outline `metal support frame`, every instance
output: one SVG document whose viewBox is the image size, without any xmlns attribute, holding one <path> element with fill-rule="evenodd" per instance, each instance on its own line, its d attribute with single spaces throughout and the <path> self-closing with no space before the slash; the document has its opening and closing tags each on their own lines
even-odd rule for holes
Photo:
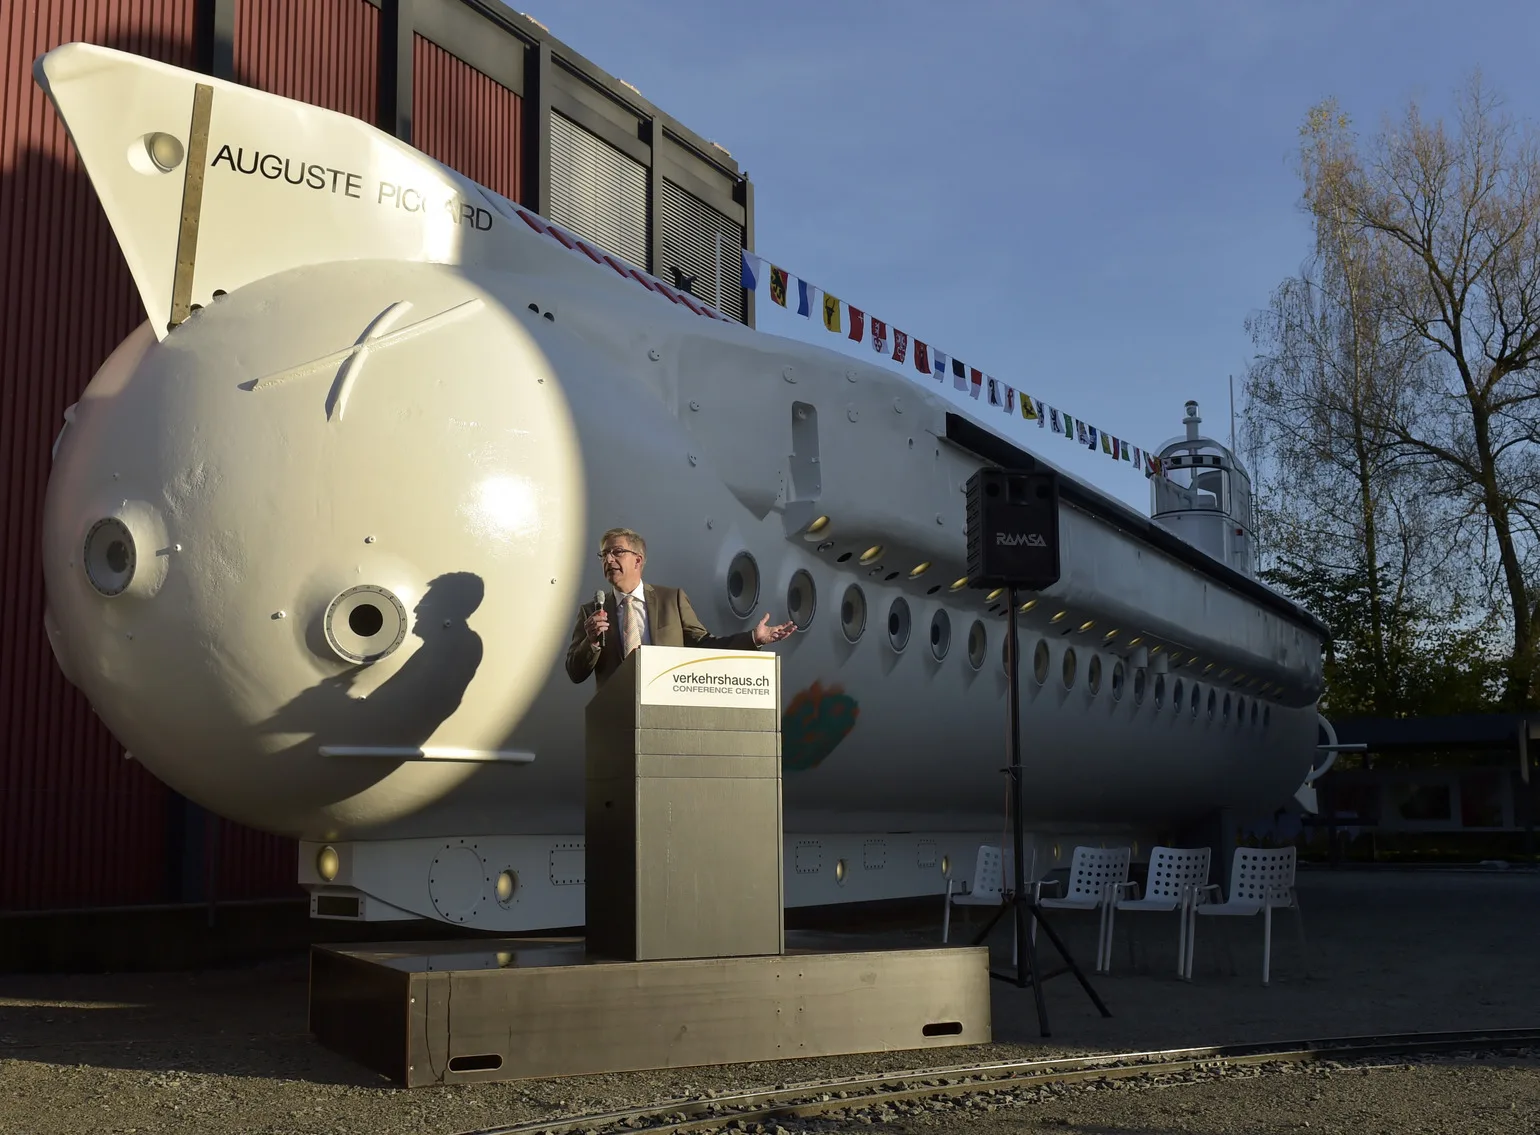
<svg viewBox="0 0 1540 1135">
<path fill-rule="evenodd" d="M 379 127 L 405 142 L 412 142 L 414 29 L 413 14 L 414 0 L 381 0 L 378 37 L 376 122 Z"/>
<path fill-rule="evenodd" d="M 1025 879 L 1025 842 L 1020 731 L 1019 680 L 1019 636 L 1016 618 L 1017 587 L 1013 584 L 1007 586 L 1007 656 L 1008 694 L 1007 705 L 1010 766 L 1004 770 L 1010 777 L 1011 818 L 1013 833 L 1014 873 L 1010 896 L 975 938 L 975 945 L 982 945 L 1004 914 L 1011 913 L 1016 943 L 1016 974 L 1010 975 L 991 970 L 992 977 L 1013 982 L 1018 988 L 1033 987 L 1041 1035 L 1047 1037 L 1051 1035 L 1042 988 L 1042 981 L 1068 971 L 1073 974 L 1104 1018 L 1112 1017 L 1110 1012 L 1050 924 L 1044 919 L 1039 905 Z M 1034 925 L 1040 925 L 1066 963 L 1065 967 L 1050 974 L 1040 974 L 1032 930 Z"/>
<path fill-rule="evenodd" d="M 231 80 L 236 79 L 233 58 L 235 30 L 236 0 L 198 0 L 194 10 L 195 69 L 216 78 Z"/>
<path fill-rule="evenodd" d="M 548 215 L 551 199 L 551 148 L 550 137 L 554 75 L 551 46 L 543 40 L 529 45 L 525 55 L 523 105 L 525 113 L 524 130 L 524 150 L 521 166 L 521 191 L 524 205 L 539 215 Z"/>
</svg>

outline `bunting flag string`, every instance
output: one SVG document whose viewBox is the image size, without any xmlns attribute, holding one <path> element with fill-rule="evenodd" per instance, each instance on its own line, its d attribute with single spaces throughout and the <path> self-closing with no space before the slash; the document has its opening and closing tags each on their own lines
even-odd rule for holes
<svg viewBox="0 0 1540 1135">
<path fill-rule="evenodd" d="M 1022 419 L 1059 434 L 1093 451 L 1098 449 L 1113 460 L 1127 462 L 1131 469 L 1149 478 L 1167 476 L 1160 457 L 1092 425 L 956 358 L 834 295 L 746 250 L 742 250 L 742 287 L 755 293 L 768 275 L 770 300 L 789 311 L 790 281 L 796 278 L 796 314 L 811 319 L 815 309 L 821 308 L 824 327 L 833 334 L 845 332 L 850 342 L 869 343 L 874 351 L 901 365 L 912 355 L 915 370 L 943 385 L 950 373 L 954 389 L 1009 415 L 1019 412 Z"/>
</svg>

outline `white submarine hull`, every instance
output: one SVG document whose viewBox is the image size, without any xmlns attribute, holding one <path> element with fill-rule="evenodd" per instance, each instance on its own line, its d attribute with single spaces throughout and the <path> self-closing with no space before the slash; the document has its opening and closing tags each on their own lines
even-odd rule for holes
<svg viewBox="0 0 1540 1135">
<path fill-rule="evenodd" d="M 948 400 L 916 378 L 732 323 L 356 119 L 107 49 L 71 44 L 44 55 L 35 69 L 74 138 L 151 315 L 93 378 L 57 441 L 43 524 L 49 635 L 61 666 L 136 759 L 178 792 L 233 821 L 303 839 L 301 881 L 354 886 L 382 911 L 417 913 L 501 929 L 561 923 L 581 896 L 569 859 L 583 828 L 583 709 L 593 685 L 572 685 L 561 664 L 577 608 L 601 583 L 596 540 L 610 526 L 634 527 L 648 539 L 648 579 L 682 587 L 714 633 L 786 617 L 792 586 L 808 625 L 777 648 L 784 659 L 788 903 L 939 892 L 1004 825 L 1004 617 L 981 591 L 950 587 L 965 574 L 964 482 L 985 461 L 947 438 Z M 1027 820 L 1049 839 L 1156 833 L 1223 808 L 1250 814 L 1283 805 L 1304 779 L 1315 755 L 1322 627 L 1307 613 L 1152 535 L 1147 521 L 1069 477 L 1060 523 L 1062 578 L 1021 617 Z M 504 858 L 558 898 L 509 904 L 435 897 L 430 858 L 448 842 L 475 847 L 489 881 Z M 866 881 L 831 878 L 834 859 L 850 856 L 874 874 L 872 844 L 888 840 L 919 865 Z M 341 873 L 316 875 L 313 842 L 342 848 Z"/>
</svg>

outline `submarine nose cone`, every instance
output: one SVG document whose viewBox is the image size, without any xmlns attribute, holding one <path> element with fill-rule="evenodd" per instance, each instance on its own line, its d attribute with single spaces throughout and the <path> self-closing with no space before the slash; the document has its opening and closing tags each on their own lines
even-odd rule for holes
<svg viewBox="0 0 1540 1135">
<path fill-rule="evenodd" d="M 292 835 L 358 834 L 422 808 L 465 780 L 474 764 L 409 759 L 419 749 L 501 749 L 540 689 L 565 638 L 580 570 L 584 485 L 576 432 L 560 384 L 543 352 L 494 293 L 456 268 L 403 262 L 353 262 L 294 269 L 225 295 L 157 343 L 146 325 L 125 341 L 92 380 L 59 440 L 43 518 L 49 637 L 65 672 L 127 748 L 159 778 L 198 803 L 252 826 Z"/>
</svg>

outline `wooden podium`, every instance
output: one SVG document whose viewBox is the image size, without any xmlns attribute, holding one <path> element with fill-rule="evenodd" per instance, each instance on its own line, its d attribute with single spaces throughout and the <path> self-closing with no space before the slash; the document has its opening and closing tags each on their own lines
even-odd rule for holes
<svg viewBox="0 0 1540 1135">
<path fill-rule="evenodd" d="M 779 658 L 774 653 L 643 646 L 632 652 L 589 703 L 586 712 L 586 919 L 588 952 L 592 957 L 629 961 L 774 955 L 784 952 Z"/>
</svg>

